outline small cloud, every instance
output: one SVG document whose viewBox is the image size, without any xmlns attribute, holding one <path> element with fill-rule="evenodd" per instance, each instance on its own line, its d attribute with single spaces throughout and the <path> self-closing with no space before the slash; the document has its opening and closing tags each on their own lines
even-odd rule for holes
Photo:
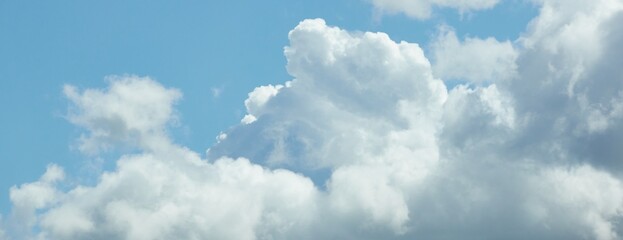
<svg viewBox="0 0 623 240">
<path fill-rule="evenodd" d="M 244 125 L 250 124 L 256 121 L 257 119 L 256 117 L 250 114 L 246 114 L 241 121 L 241 123 L 246 124 Z"/>
<path fill-rule="evenodd" d="M 227 138 L 227 134 L 222 132 L 216 137 L 218 138 L 216 138 L 218 142 L 225 140 Z"/>
</svg>

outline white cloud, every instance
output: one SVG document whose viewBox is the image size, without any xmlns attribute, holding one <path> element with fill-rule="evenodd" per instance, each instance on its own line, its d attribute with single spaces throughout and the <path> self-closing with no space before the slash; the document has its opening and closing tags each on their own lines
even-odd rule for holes
<svg viewBox="0 0 623 240">
<path fill-rule="evenodd" d="M 417 44 L 395 43 L 382 33 L 351 34 L 338 28 L 327 26 L 322 19 L 305 20 L 289 33 L 291 44 L 285 50 L 288 61 L 287 69 L 294 78 L 289 88 L 273 89 L 270 100 L 261 105 L 262 113 L 253 124 L 241 126 L 228 133 L 228 138 L 209 150 L 215 159 L 222 155 L 247 158 L 275 167 L 288 167 L 315 176 L 325 168 L 334 168 L 333 178 L 326 185 L 329 195 L 324 210 L 333 213 L 332 225 L 348 225 L 348 229 L 326 231 L 333 236 L 368 227 L 381 230 L 393 235 L 405 233 L 409 213 L 404 190 L 410 188 L 414 190 L 437 160 L 437 148 L 434 140 L 441 114 L 440 108 L 446 98 L 446 89 L 441 81 L 433 78 L 429 63 Z M 363 182 L 361 176 L 372 176 L 371 172 L 376 174 L 369 181 Z M 382 199 L 369 199 L 378 195 L 387 196 Z M 315 178 L 322 186 L 325 179 Z M 414 173 L 403 169 L 418 169 Z M 420 117 L 411 119 L 414 113 Z"/>
<path fill-rule="evenodd" d="M 256 121 L 257 119 L 256 117 L 250 114 L 246 114 L 241 120 L 241 123 L 246 124 L 250 124 Z"/>
<path fill-rule="evenodd" d="M 64 179 L 65 176 L 63 170 L 59 167 L 55 165 L 49 165 L 45 173 L 37 182 L 23 184 L 18 187 L 16 186 L 11 187 L 10 192 L 10 199 L 13 205 L 12 211 L 11 226 L 16 235 L 22 238 L 29 235 L 30 229 L 35 226 L 38 222 L 37 210 L 45 209 L 59 200 L 62 193 L 56 189 L 56 183 Z"/>
<path fill-rule="evenodd" d="M 10 220 L 24 223 L 23 233 L 34 227 L 36 236 L 45 239 L 424 239 L 619 239 L 623 231 L 623 182 L 620 144 L 623 140 L 623 80 L 619 64 L 623 13 L 616 10 L 620 2 L 601 0 L 588 7 L 574 1 L 577 7 L 553 8 L 557 1 L 544 1 L 542 11 L 520 40 L 521 47 L 515 49 L 494 40 L 466 39 L 462 44 L 454 35 L 447 36 L 459 54 L 468 54 L 478 49 L 491 47 L 514 59 L 513 78 L 472 86 L 460 85 L 448 90 L 417 44 L 393 41 L 384 33 L 353 33 L 327 25 L 322 19 L 305 20 L 289 33 L 290 44 L 285 49 L 288 72 L 295 78 L 285 87 L 271 85 L 256 88 L 245 102 L 252 124 L 240 124 L 225 132 L 204 160 L 195 152 L 170 142 L 165 127 L 176 116 L 172 106 L 182 94 L 146 78 L 126 76 L 111 80 L 109 89 L 77 91 L 68 86 L 65 93 L 76 107 L 68 119 L 87 130 L 84 139 L 97 149 L 135 142 L 140 152 L 121 156 L 114 170 L 104 173 L 94 186 L 72 186 L 68 191 L 56 186 L 64 174 L 53 164 L 39 181 L 12 188 L 13 214 Z M 479 69 L 475 75 L 464 69 L 455 71 L 477 83 L 506 73 Z M 579 42 L 566 39 L 566 29 L 588 29 L 577 33 L 597 46 L 576 46 Z M 490 56 L 485 64 L 508 69 L 506 62 Z"/>
<path fill-rule="evenodd" d="M 277 236 L 284 237 L 294 233 L 294 229 L 303 231 L 312 212 L 306 212 L 316 199 L 317 191 L 309 180 L 285 170 L 269 171 L 244 159 L 221 159 L 211 164 L 200 160 L 187 150 L 172 146 L 166 156 L 150 153 L 123 157 L 119 162 L 116 171 L 104 174 L 98 185 L 93 187 L 79 187 L 67 193 L 63 202 L 40 217 L 40 225 L 43 229 L 41 236 L 50 239 L 96 239 L 100 238 L 115 239 L 254 239 L 262 230 L 265 237 Z"/>
<path fill-rule="evenodd" d="M 217 157 L 221 155 L 241 156 L 275 165 L 290 166 L 298 165 L 316 168 L 339 166 L 359 161 L 366 161 L 385 150 L 383 144 L 398 134 L 391 131 L 400 131 L 412 124 L 408 117 L 414 113 L 423 116 L 412 121 L 419 125 L 418 132 L 422 139 L 410 141 L 434 152 L 435 146 L 427 141 L 434 138 L 437 120 L 441 115 L 440 106 L 446 97 L 446 89 L 441 81 L 433 78 L 429 63 L 417 44 L 395 43 L 384 33 L 366 33 L 359 36 L 334 27 L 327 27 L 323 20 L 306 20 L 290 32 L 291 44 L 285 50 L 288 63 L 287 69 L 296 79 L 292 81 L 289 88 L 283 88 L 263 106 L 263 113 L 255 123 L 229 132 L 227 140 L 211 149 L 210 153 Z M 259 132 L 252 138 L 247 138 L 249 132 Z M 246 145 L 245 149 L 238 149 L 239 145 Z M 297 151 L 305 154 L 298 156 Z M 296 153 L 296 158 L 289 158 Z"/>
<path fill-rule="evenodd" d="M 244 102 L 248 114 L 244 116 L 241 122 L 244 124 L 249 124 L 257 120 L 257 119 L 262 113 L 264 105 L 272 98 L 279 93 L 279 90 L 285 86 L 281 85 L 275 85 L 277 86 L 270 85 L 264 86 L 256 87 L 253 91 L 248 94 L 248 98 Z"/>
<path fill-rule="evenodd" d="M 623 90 L 623 81 L 619 81 L 623 73 L 618 64 L 620 57 L 623 53 L 618 46 L 623 37 L 620 33 L 623 29 L 618 23 L 622 18 L 623 4 L 619 1 L 602 0 L 590 2 L 580 1 L 553 1 L 543 1 L 540 15 L 534 19 L 520 40 L 524 48 L 518 60 L 518 79 L 504 84 L 503 88 L 508 90 L 516 97 L 517 115 L 530 116 L 535 122 L 525 129 L 520 141 L 530 141 L 529 139 L 548 139 L 541 147 L 555 149 L 563 147 L 561 155 L 581 159 L 614 172 L 620 172 L 623 168 L 618 160 L 623 152 L 613 143 L 623 141 L 623 127 L 620 121 L 619 107 Z M 546 129 L 557 129 L 552 131 Z"/>
<path fill-rule="evenodd" d="M 621 12 L 623 8 L 623 2 L 616 0 L 583 1 L 579 0 L 568 1 L 554 0 L 537 0 L 541 7 L 539 16 L 532 20 L 526 32 L 519 40 L 528 51 L 523 54 L 543 55 L 540 60 L 549 60 L 543 64 L 549 67 L 551 78 L 557 78 L 553 81 L 565 81 L 564 89 L 568 95 L 574 95 L 577 91 L 576 86 L 581 79 L 586 79 L 585 73 L 602 59 L 602 55 L 611 50 L 603 45 L 608 35 L 613 36 L 612 30 L 616 26 L 604 26 L 609 20 Z"/>
<path fill-rule="evenodd" d="M 68 96 L 78 108 L 72 114 L 71 119 L 87 129 L 89 136 L 98 131 L 113 131 L 108 124 L 100 124 L 113 118 L 123 123 L 126 128 L 116 129 L 118 135 L 127 135 L 132 131 L 136 132 L 133 137 L 142 153 L 124 155 L 118 160 L 116 169 L 104 173 L 95 186 L 76 186 L 64 192 L 54 185 L 63 179 L 63 170 L 52 164 L 39 181 L 11 188 L 11 200 L 13 204 L 12 218 L 16 226 L 23 226 L 23 231 L 15 227 L 13 235 L 22 239 L 34 238 L 45 239 L 218 239 L 294 238 L 300 239 L 314 217 L 313 207 L 321 195 L 310 180 L 287 170 L 268 170 L 245 159 L 222 158 L 213 162 L 204 161 L 194 152 L 171 143 L 166 136 L 165 125 L 173 116 L 171 105 L 181 94 L 176 90 L 166 88 L 150 79 L 127 76 L 109 80 L 110 86 L 106 91 L 88 89 L 79 94 L 73 89 L 66 90 Z M 126 138 L 102 138 L 98 136 L 89 139 L 96 142 L 103 141 L 110 144 L 128 142 Z M 36 226 L 40 231 L 30 236 L 26 230 Z M 150 117 L 155 122 L 146 122 L 145 117 Z"/>
<path fill-rule="evenodd" d="M 554 221 L 568 221 L 571 219 L 580 223 L 579 225 L 588 229 L 579 229 L 580 232 L 584 230 L 588 232 L 592 231 L 594 239 L 617 239 L 620 237 L 616 231 L 621 231 L 616 221 L 611 220 L 616 217 L 620 218 L 623 208 L 620 198 L 623 199 L 623 186 L 621 180 L 610 175 L 604 172 L 598 171 L 586 165 L 584 165 L 570 169 L 555 169 L 545 172 L 540 179 L 533 179 L 536 181 L 544 181 L 558 183 L 555 185 L 544 185 L 534 184 L 538 191 L 551 193 L 547 196 L 533 196 L 541 199 L 535 200 L 541 203 L 529 206 L 538 209 L 536 220 L 542 222 L 554 222 L 545 220 L 558 214 L 563 215 L 567 215 L 568 219 L 557 219 Z M 547 204 L 550 206 L 544 206 L 541 204 Z"/>
<path fill-rule="evenodd" d="M 488 67 L 473 65 L 447 70 L 475 82 L 491 81 L 491 85 L 472 88 L 459 86 L 446 93 L 441 82 L 433 77 L 428 62 L 417 45 L 391 42 L 385 34 L 367 33 L 354 35 L 332 27 L 325 27 L 321 20 L 304 21 L 290 33 L 291 44 L 286 49 L 289 73 L 296 78 L 290 88 L 283 90 L 264 106 L 266 113 L 253 125 L 232 129 L 227 140 L 211 148 L 212 157 L 223 155 L 243 156 L 269 165 L 300 169 L 321 185 L 325 179 L 331 207 L 340 226 L 366 230 L 369 237 L 389 238 L 402 235 L 432 239 L 441 237 L 462 238 L 467 234 L 506 239 L 539 238 L 564 239 L 588 236 L 599 239 L 616 239 L 620 231 L 615 224 L 623 206 L 621 180 L 608 171 L 600 170 L 597 158 L 581 165 L 584 157 L 574 153 L 576 146 L 569 140 L 586 138 L 567 130 L 560 131 L 558 135 L 545 137 L 548 131 L 539 127 L 555 123 L 546 118 L 549 107 L 537 112 L 525 110 L 524 105 L 536 99 L 546 102 L 550 92 L 544 91 L 538 96 L 523 96 L 521 91 L 532 86 L 513 87 L 528 81 L 543 81 L 543 76 L 532 76 L 533 72 L 526 70 L 535 59 L 519 59 L 530 56 L 506 42 L 501 43 L 494 40 L 467 39 L 463 44 L 452 35 L 444 36 L 455 42 L 454 54 L 462 56 L 466 66 L 480 60 L 468 55 L 494 48 L 495 52 L 482 60 Z M 572 188 L 573 184 L 588 186 L 604 186 L 599 196 Z M 558 113 L 554 119 L 578 117 L 573 111 L 582 107 L 571 104 L 569 109 Z M 323 167 L 333 169 L 329 179 L 316 176 Z M 569 186 L 558 192 L 557 196 L 570 196 L 568 200 L 552 197 L 551 192 L 560 186 Z M 355 233 L 349 238 L 363 238 Z M 493 230 L 488 226 L 499 226 L 499 230 Z M 608 112 L 616 112 L 613 104 Z M 571 178 L 575 183 L 567 185 Z M 542 89 L 531 89 L 536 93 Z"/>
<path fill-rule="evenodd" d="M 371 0 L 373 5 L 380 11 L 391 13 L 403 13 L 410 17 L 421 19 L 426 19 L 430 17 L 434 8 L 440 7 L 445 8 L 453 8 L 459 10 L 460 13 L 464 13 L 476 10 L 481 10 L 493 8 L 500 0 Z"/>
<path fill-rule="evenodd" d="M 143 147 L 152 146 L 156 148 L 160 141 L 165 141 L 163 134 L 167 123 L 175 119 L 173 104 L 182 97 L 181 93 L 175 89 L 167 89 L 147 77 L 125 76 L 112 76 L 107 78 L 111 85 L 105 90 L 88 89 L 82 92 L 78 91 L 74 86 L 68 85 L 64 86 L 64 92 L 68 99 L 74 104 L 70 112 L 68 118 L 71 122 L 88 130 L 90 135 L 81 136 L 79 150 L 88 153 L 93 153 L 113 147 L 111 144 L 121 142 L 125 144 L 136 145 Z"/>
<path fill-rule="evenodd" d="M 433 64 L 433 69 L 436 76 L 445 79 L 457 79 L 480 83 L 484 81 L 491 82 L 506 80 L 512 77 L 516 74 L 516 61 L 518 53 L 509 41 L 500 42 L 493 38 L 482 39 L 476 38 L 467 38 L 462 42 L 459 41 L 454 31 L 448 27 L 442 27 L 438 37 L 434 41 L 431 47 Z"/>
<path fill-rule="evenodd" d="M 227 134 L 226 134 L 222 132 L 220 133 L 219 134 L 216 139 L 218 140 L 216 141 L 221 141 L 226 139 L 227 138 Z"/>
</svg>

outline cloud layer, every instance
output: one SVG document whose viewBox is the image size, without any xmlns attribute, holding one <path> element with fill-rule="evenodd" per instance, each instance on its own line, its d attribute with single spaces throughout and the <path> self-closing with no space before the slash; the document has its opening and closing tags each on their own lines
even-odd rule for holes
<svg viewBox="0 0 623 240">
<path fill-rule="evenodd" d="M 515 43 L 473 38 L 461 40 L 449 29 L 442 31 L 432 48 L 432 65 L 418 44 L 392 41 L 385 33 L 352 33 L 326 24 L 322 19 L 304 20 L 289 33 L 290 44 L 285 49 L 287 69 L 294 79 L 284 84 L 257 87 L 245 102 L 247 113 L 240 124 L 219 135 L 219 142 L 210 148 L 206 158 L 170 140 L 165 129 L 175 118 L 174 106 L 182 94 L 145 77 L 123 76 L 110 78 L 108 88 L 79 90 L 66 85 L 64 93 L 72 103 L 69 120 L 87 131 L 80 141 L 80 149 L 91 154 L 119 147 L 136 151 L 120 157 L 114 170 L 102 174 L 96 185 L 63 187 L 64 171 L 53 164 L 39 180 L 11 188 L 13 211 L 7 222 L 9 236 L 21 239 L 456 239 L 619 239 L 623 233 L 623 149 L 623 70 L 618 66 L 621 55 L 623 2 L 614 0 L 582 1 L 542 0 L 540 14 Z M 448 89 L 442 79 L 459 78 L 468 82 Z M 481 9 L 496 1 L 482 1 Z M 445 4 L 442 0 L 425 4 Z"/>
</svg>

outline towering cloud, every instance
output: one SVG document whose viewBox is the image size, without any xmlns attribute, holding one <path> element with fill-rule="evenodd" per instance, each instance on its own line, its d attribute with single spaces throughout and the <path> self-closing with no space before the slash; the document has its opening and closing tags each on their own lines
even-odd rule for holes
<svg viewBox="0 0 623 240">
<path fill-rule="evenodd" d="M 119 158 L 115 169 L 102 175 L 96 185 L 61 188 L 64 173 L 60 167 L 52 164 L 39 180 L 11 188 L 13 210 L 9 224 L 8 235 L 28 239 L 455 239 L 620 239 L 623 232 L 623 149 L 623 71 L 617 64 L 621 55 L 623 3 L 617 0 L 579 1 L 542 0 L 540 13 L 515 43 L 473 38 L 461 40 L 450 30 L 442 32 L 433 45 L 433 66 L 417 43 L 394 42 L 384 33 L 353 33 L 327 25 L 322 19 L 304 20 L 289 33 L 290 44 L 285 49 L 287 69 L 294 79 L 282 84 L 257 87 L 245 102 L 247 113 L 241 123 L 225 132 L 205 157 L 172 142 L 166 132 L 167 124 L 175 120 L 174 105 L 182 93 L 144 77 L 125 76 L 110 78 L 108 89 L 79 90 L 67 85 L 65 93 L 72 103 L 69 120 L 86 130 L 80 146 L 90 153 L 122 146 L 134 151 Z M 459 78 L 467 82 L 447 89 L 444 78 Z"/>
</svg>

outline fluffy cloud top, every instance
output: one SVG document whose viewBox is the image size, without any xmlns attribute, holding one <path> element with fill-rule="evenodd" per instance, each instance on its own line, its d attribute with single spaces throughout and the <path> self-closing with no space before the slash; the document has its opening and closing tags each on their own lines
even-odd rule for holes
<svg viewBox="0 0 623 240">
<path fill-rule="evenodd" d="M 115 169 L 101 175 L 97 185 L 62 187 L 64 171 L 53 164 L 39 180 L 11 188 L 13 207 L 8 235 L 21 239 L 481 239 L 620 239 L 623 231 L 623 166 L 621 162 L 623 135 L 623 71 L 619 66 L 623 12 L 621 1 L 599 0 L 585 6 L 581 0 L 560 8 L 562 1 L 541 1 L 541 14 L 532 22 L 515 47 L 504 41 L 468 39 L 461 43 L 452 32 L 443 33 L 436 53 L 469 55 L 487 48 L 494 51 L 471 65 L 465 59 L 440 67 L 439 55 L 433 68 L 417 43 L 394 42 L 384 33 L 353 33 L 328 25 L 321 19 L 303 21 L 289 33 L 290 44 L 285 49 L 288 71 L 294 78 L 289 84 L 257 87 L 245 102 L 249 118 L 221 135 L 204 160 L 195 152 L 171 142 L 166 133 L 166 124 L 175 118 L 174 104 L 182 94 L 149 79 L 129 76 L 112 78 L 106 90 L 66 88 L 65 93 L 74 105 L 69 120 L 86 129 L 82 142 L 83 149 L 99 149 L 131 144 L 140 152 L 121 156 Z M 460 85 L 448 90 L 442 79 L 450 76 L 461 77 L 483 84 Z M 493 71 L 477 64 L 500 68 Z"/>
<path fill-rule="evenodd" d="M 255 88 L 252 92 L 248 94 L 248 99 L 246 99 L 244 103 L 248 113 L 242 120 L 241 122 L 245 124 L 250 124 L 256 120 L 256 115 L 260 115 L 264 105 L 268 102 L 268 100 L 276 95 L 283 86 L 284 85 L 277 85 L 275 86 L 271 85 L 266 86 L 262 86 Z"/>
<path fill-rule="evenodd" d="M 433 8 L 437 7 L 452 8 L 459 10 L 459 12 L 463 13 L 475 10 L 480 10 L 492 8 L 500 1 L 498 0 L 371 0 L 373 5 L 378 9 L 384 12 L 393 13 L 403 13 L 410 17 L 421 19 L 426 19 L 431 16 Z"/>
</svg>

